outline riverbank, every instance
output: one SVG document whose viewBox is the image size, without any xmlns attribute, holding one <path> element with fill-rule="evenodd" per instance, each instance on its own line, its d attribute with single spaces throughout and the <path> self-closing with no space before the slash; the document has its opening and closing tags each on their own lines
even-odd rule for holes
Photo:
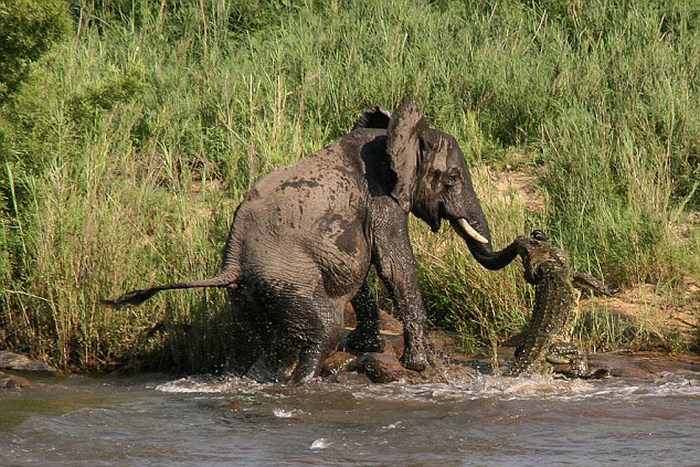
<svg viewBox="0 0 700 467">
<path fill-rule="evenodd" d="M 365 376 L 369 382 L 385 383 L 402 380 L 410 384 L 435 383 L 452 383 L 456 381 L 467 381 L 476 377 L 480 374 L 499 374 L 510 366 L 514 359 L 514 346 L 500 346 L 492 350 L 490 355 L 479 354 L 473 355 L 465 354 L 457 344 L 459 338 L 458 334 L 441 331 L 431 331 L 428 336 L 433 349 L 436 366 L 421 374 L 405 370 L 400 366 L 399 359 L 403 351 L 403 338 L 401 322 L 382 311 L 381 333 L 386 345 L 383 353 L 354 356 L 341 349 L 327 359 L 323 374 L 331 380 L 343 380 L 343 373 L 354 372 Z M 652 381 L 664 373 L 691 374 L 700 374 L 700 355 L 696 353 L 672 353 L 668 351 L 638 350 L 616 350 L 587 353 L 592 374 L 597 370 L 604 370 L 605 377 L 646 380 Z M 569 377 L 569 368 L 561 366 L 562 377 Z M 347 319 L 352 324 L 352 315 Z M 352 326 L 345 329 L 351 331 Z"/>
<path fill-rule="evenodd" d="M 38 360 L 32 359 L 27 356 L 11 352 L 4 350 L 0 350 L 0 388 L 11 389 L 26 388 L 31 387 L 31 379 L 37 375 L 46 375 L 57 374 L 56 370 L 52 367 L 44 362 Z"/>
<path fill-rule="evenodd" d="M 345 348 L 344 339 L 335 351 L 328 356 L 321 371 L 320 380 L 342 384 L 372 383 L 381 384 L 400 382 L 411 385 L 420 384 L 449 383 L 469 381 L 482 375 L 499 374 L 510 366 L 514 359 L 512 346 L 500 346 L 492 350 L 490 355 L 478 354 L 465 354 L 458 344 L 459 336 L 455 333 L 434 330 L 429 332 L 435 366 L 421 373 L 404 369 L 399 360 L 403 352 L 403 327 L 397 319 L 382 310 L 381 315 L 381 335 L 385 345 L 384 352 L 357 354 Z M 588 353 L 588 359 L 592 370 L 605 370 L 606 377 L 653 381 L 665 373 L 676 374 L 697 374 L 700 378 L 700 355 L 696 353 L 675 354 L 671 352 L 616 350 L 612 351 Z M 10 389 L 31 388 L 33 378 L 61 374 L 48 364 L 25 356 L 6 351 L 0 351 L 0 388 Z M 346 333 L 354 329 L 354 314 L 349 306 L 346 310 Z M 129 362 L 127 371 L 120 371 L 119 374 L 137 374 L 138 362 Z M 562 367 L 563 375 L 567 375 L 568 368 Z M 111 372 L 101 372 L 105 375 Z"/>
</svg>

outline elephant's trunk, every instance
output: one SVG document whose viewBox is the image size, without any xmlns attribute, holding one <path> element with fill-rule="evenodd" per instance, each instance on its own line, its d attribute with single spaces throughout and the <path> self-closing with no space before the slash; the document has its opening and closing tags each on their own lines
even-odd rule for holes
<svg viewBox="0 0 700 467">
<path fill-rule="evenodd" d="M 495 252 L 491 249 L 487 238 L 478 233 L 464 218 L 449 221 L 455 230 L 465 241 L 471 253 L 480 265 L 488 269 L 493 270 L 498 270 L 503 268 L 512 262 L 518 254 L 518 245 L 517 240 L 501 251 Z"/>
</svg>

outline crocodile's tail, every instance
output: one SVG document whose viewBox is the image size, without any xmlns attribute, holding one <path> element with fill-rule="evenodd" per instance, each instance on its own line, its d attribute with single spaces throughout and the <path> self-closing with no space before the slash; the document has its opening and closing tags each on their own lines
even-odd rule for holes
<svg viewBox="0 0 700 467">
<path fill-rule="evenodd" d="M 137 306 L 150 298 L 158 292 L 165 290 L 213 287 L 236 287 L 239 279 L 239 273 L 234 270 L 228 269 L 222 271 L 214 277 L 206 279 L 180 283 L 173 283 L 155 286 L 150 288 L 132 291 L 114 300 L 102 300 L 103 304 L 111 307 L 118 308 Z"/>
<path fill-rule="evenodd" d="M 590 293 L 598 293 L 607 296 L 617 295 L 621 290 L 615 287 L 609 287 L 600 280 L 593 276 L 578 272 L 573 271 L 572 282 L 577 289 Z"/>
</svg>

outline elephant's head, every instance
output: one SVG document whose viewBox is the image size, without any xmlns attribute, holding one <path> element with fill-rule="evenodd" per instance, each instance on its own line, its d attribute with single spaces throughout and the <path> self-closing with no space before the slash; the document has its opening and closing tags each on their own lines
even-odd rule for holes
<svg viewBox="0 0 700 467">
<path fill-rule="evenodd" d="M 387 150 L 392 168 L 398 178 L 391 194 L 404 210 L 412 213 L 427 223 L 435 233 L 439 229 L 442 218 L 448 221 L 464 240 L 477 261 L 488 269 L 499 269 L 510 263 L 517 254 L 514 245 L 495 253 L 490 246 L 491 238 L 489 226 L 472 184 L 471 176 L 460 148 L 454 137 L 430 127 L 414 102 L 404 102 L 391 116 L 387 131 Z"/>
</svg>

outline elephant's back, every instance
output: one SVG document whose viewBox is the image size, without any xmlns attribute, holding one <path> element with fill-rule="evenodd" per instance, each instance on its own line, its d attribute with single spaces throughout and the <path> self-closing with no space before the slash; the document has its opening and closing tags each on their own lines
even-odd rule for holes
<svg viewBox="0 0 700 467">
<path fill-rule="evenodd" d="M 293 165 L 279 169 L 258 182 L 245 199 L 237 213 L 236 228 L 246 247 L 244 262 L 266 275 L 278 276 L 287 270 L 296 269 L 295 274 L 316 274 L 328 289 L 337 289 L 340 295 L 345 289 L 354 287 L 356 271 L 368 267 L 370 246 L 368 236 L 370 196 L 359 151 L 348 150 L 347 141 L 341 140 Z"/>
<path fill-rule="evenodd" d="M 363 166 L 359 157 L 352 157 L 341 146 L 342 140 L 292 165 L 278 169 L 258 182 L 246 198 L 244 206 L 264 217 L 271 225 L 284 227 L 286 233 L 300 228 L 309 229 L 329 215 L 352 215 L 367 206 L 369 194 Z"/>
</svg>

